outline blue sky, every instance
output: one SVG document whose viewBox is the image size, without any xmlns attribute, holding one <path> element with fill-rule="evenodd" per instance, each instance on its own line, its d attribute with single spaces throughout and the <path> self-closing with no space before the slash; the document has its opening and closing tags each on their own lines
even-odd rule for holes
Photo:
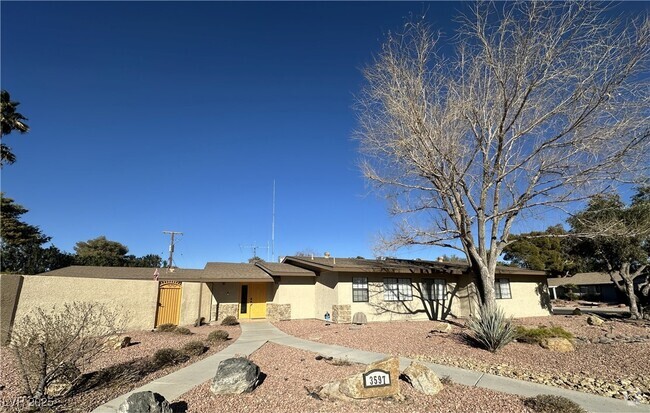
<svg viewBox="0 0 650 413">
<path fill-rule="evenodd" d="M 408 16 L 426 11 L 434 27 L 450 35 L 455 27 L 451 20 L 463 3 L 323 2 L 296 3 L 205 2 L 1 2 L 1 83 L 21 105 L 18 110 L 29 118 L 30 132 L 25 135 L 10 134 L 5 140 L 17 157 L 17 163 L 2 170 L 2 191 L 30 210 L 24 220 L 41 227 L 57 247 L 71 252 L 75 243 L 102 235 L 127 245 L 134 255 L 153 253 L 166 257 L 169 239 L 162 230 L 184 231 L 176 247 L 175 260 L 178 266 L 200 268 L 208 261 L 244 261 L 253 254 L 246 245 L 266 246 L 271 238 L 272 184 L 276 181 L 276 255 L 289 255 L 308 248 L 338 256 L 371 256 L 374 237 L 392 226 L 383 201 L 369 191 L 357 166 L 357 144 L 350 138 L 355 127 L 354 96 L 364 84 L 360 69 L 372 59 L 387 31 L 399 29 Z M 441 250 L 415 249 L 399 255 L 434 259 Z M 632 11 L 647 8 L 642 2 L 624 5 Z M 266 250 L 257 251 L 262 258 L 267 258 Z"/>
</svg>

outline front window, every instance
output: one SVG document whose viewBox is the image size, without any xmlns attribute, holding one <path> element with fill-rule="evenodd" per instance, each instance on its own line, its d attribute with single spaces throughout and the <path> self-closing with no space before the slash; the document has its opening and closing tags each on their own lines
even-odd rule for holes
<svg viewBox="0 0 650 413">
<path fill-rule="evenodd" d="M 512 298 L 511 296 L 511 292 L 509 279 L 504 278 L 500 278 L 495 280 L 495 293 L 497 299 L 508 299 Z"/>
<path fill-rule="evenodd" d="M 425 300 L 445 300 L 447 292 L 445 279 L 424 279 L 422 283 L 423 295 Z"/>
<path fill-rule="evenodd" d="M 353 277 L 352 291 L 353 293 L 353 302 L 368 302 L 368 279 L 365 277 Z"/>
<path fill-rule="evenodd" d="M 412 290 L 411 279 L 384 278 L 384 301 L 411 301 L 413 297 Z"/>
</svg>

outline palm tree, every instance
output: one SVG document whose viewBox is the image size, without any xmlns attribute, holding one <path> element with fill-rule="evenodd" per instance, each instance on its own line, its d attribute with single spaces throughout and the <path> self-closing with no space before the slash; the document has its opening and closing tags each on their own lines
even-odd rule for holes
<svg viewBox="0 0 650 413">
<path fill-rule="evenodd" d="M 5 90 L 1 90 L 0 94 L 1 108 L 1 126 L 0 139 L 15 130 L 25 134 L 29 130 L 29 126 L 23 122 L 26 118 L 21 114 L 15 111 L 20 102 L 11 101 L 10 94 Z M 10 148 L 3 143 L 0 143 L 0 168 L 6 164 L 13 164 L 16 159 Z"/>
</svg>

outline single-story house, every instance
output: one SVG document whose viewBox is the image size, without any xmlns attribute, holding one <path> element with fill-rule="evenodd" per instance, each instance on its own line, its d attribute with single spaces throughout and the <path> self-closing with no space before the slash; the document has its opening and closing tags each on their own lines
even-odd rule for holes
<svg viewBox="0 0 650 413">
<path fill-rule="evenodd" d="M 555 278 L 548 278 L 549 295 L 552 299 L 565 298 L 569 298 L 570 292 L 568 286 L 571 285 L 575 286 L 575 290 L 572 292 L 577 298 L 590 301 L 613 302 L 625 302 L 625 296 L 620 292 L 608 273 L 598 272 L 590 272 L 588 273 L 579 273 L 569 277 Z M 622 285 L 623 281 L 619 275 L 615 274 L 614 278 L 619 285 Z M 641 282 L 643 277 L 639 276 L 634 281 L 636 285 Z"/>
<path fill-rule="evenodd" d="M 208 262 L 203 269 L 169 269 L 75 266 L 60 269 L 34 276 L 1 275 L 2 290 L 3 330 L 15 320 L 38 306 L 45 308 L 71 301 L 96 301 L 123 308 L 130 316 L 130 329 L 151 329 L 163 323 L 192 324 L 201 317 L 208 321 L 220 320 L 229 315 L 242 319 L 266 318 L 271 320 L 298 319 L 329 319 L 334 322 L 349 323 L 355 313 L 364 313 L 369 321 L 380 321 L 455 317 L 462 318 L 475 314 L 478 306 L 477 283 L 467 264 L 435 261 L 392 259 L 355 259 L 324 257 L 286 257 L 280 262 L 231 263 Z M 495 284 L 498 302 L 508 315 L 519 317 L 548 315 L 550 310 L 545 272 L 499 266 Z"/>
</svg>

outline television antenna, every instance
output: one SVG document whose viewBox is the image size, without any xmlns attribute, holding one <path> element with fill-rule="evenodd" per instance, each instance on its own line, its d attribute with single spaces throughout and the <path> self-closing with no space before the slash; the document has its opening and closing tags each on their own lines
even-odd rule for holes
<svg viewBox="0 0 650 413">
<path fill-rule="evenodd" d="M 245 249 L 250 249 L 253 253 L 253 257 L 261 258 L 257 255 L 257 250 L 260 249 L 266 249 L 267 251 L 267 262 L 269 258 L 268 255 L 270 250 L 270 246 L 269 245 L 265 246 L 267 247 L 259 246 L 255 243 L 251 244 L 253 245 L 240 245 L 240 250 Z"/>
</svg>

